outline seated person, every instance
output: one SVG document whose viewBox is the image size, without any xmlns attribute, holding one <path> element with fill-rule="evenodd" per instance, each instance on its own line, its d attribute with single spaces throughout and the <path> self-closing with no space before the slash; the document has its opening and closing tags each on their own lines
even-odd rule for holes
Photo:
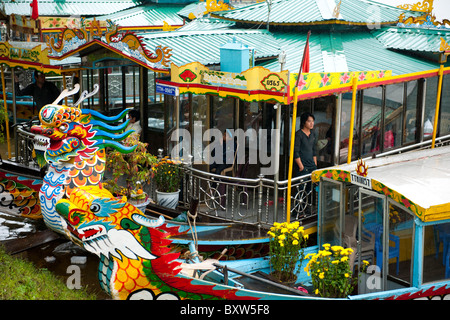
<svg viewBox="0 0 450 320">
<path fill-rule="evenodd" d="M 134 109 L 129 111 L 127 116 L 130 121 L 126 128 L 126 131 L 130 130 L 134 130 L 135 132 L 135 134 L 140 135 L 142 131 L 142 129 L 140 125 L 140 112 L 137 110 Z"/>
</svg>

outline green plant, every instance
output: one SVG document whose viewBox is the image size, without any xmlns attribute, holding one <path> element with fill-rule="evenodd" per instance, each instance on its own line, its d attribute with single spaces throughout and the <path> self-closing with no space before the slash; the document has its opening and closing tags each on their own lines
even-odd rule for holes
<svg viewBox="0 0 450 320">
<path fill-rule="evenodd" d="M 304 270 L 311 276 L 313 286 L 315 289 L 315 294 L 322 297 L 345 298 L 352 292 L 354 287 L 356 284 L 356 279 L 352 279 L 352 269 L 349 263 L 349 256 L 353 253 L 353 249 L 349 248 L 344 248 L 340 246 L 332 246 L 329 244 L 323 244 L 324 250 L 320 250 L 315 254 L 308 254 L 305 258 L 310 260 Z M 369 263 L 366 261 L 362 261 L 366 267 Z"/>
<path fill-rule="evenodd" d="M 275 222 L 268 233 L 270 240 L 269 247 L 270 263 L 273 270 L 272 275 L 280 281 L 283 282 L 287 282 L 294 281 L 296 278 L 295 274 L 297 265 L 301 265 L 304 257 L 303 250 L 306 244 L 308 237 L 304 232 L 304 227 L 300 226 L 298 221 L 291 223 L 279 223 Z"/>
<path fill-rule="evenodd" d="M 84 287 L 78 290 L 69 289 L 62 279 L 46 269 L 38 268 L 32 263 L 14 256 L 7 254 L 5 249 L 0 243 L 0 300 L 96 300 L 96 295 L 88 292 L 87 287 Z"/>
<path fill-rule="evenodd" d="M 152 169 L 154 173 L 153 180 L 155 181 L 158 192 L 175 192 L 180 189 L 180 184 L 183 174 L 183 170 L 181 162 L 175 160 L 171 160 L 167 157 L 161 159 L 155 164 L 154 164 Z"/>
<path fill-rule="evenodd" d="M 107 152 L 106 159 L 106 169 L 112 172 L 113 179 L 108 181 L 104 184 L 107 189 L 114 194 L 121 195 L 130 196 L 132 192 L 140 189 L 147 183 L 149 183 L 152 177 L 152 167 L 157 161 L 157 157 L 147 152 L 147 143 L 139 142 L 139 136 L 132 134 L 123 141 L 124 146 L 137 146 L 133 152 L 125 154 L 117 151 Z M 126 186 L 119 185 L 119 178 L 124 175 L 125 176 Z"/>
</svg>

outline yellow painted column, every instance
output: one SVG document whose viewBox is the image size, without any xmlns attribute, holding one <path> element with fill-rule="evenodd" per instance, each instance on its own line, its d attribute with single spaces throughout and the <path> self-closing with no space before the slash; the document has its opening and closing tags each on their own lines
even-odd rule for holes
<svg viewBox="0 0 450 320">
<path fill-rule="evenodd" d="M 352 154 L 353 138 L 354 124 L 355 114 L 356 104 L 357 84 L 357 78 L 355 77 L 353 78 L 352 91 L 352 104 L 351 111 L 350 126 L 349 139 L 348 152 L 347 163 L 349 164 L 351 161 Z"/>
<path fill-rule="evenodd" d="M 443 75 L 444 67 L 442 63 L 441 65 L 438 74 L 439 78 L 437 96 L 436 106 L 435 111 L 434 124 L 432 138 L 432 146 L 430 147 L 434 148 L 435 146 L 435 142 L 437 133 L 438 125 L 438 121 L 440 105 L 441 95 L 442 91 Z"/>
<path fill-rule="evenodd" d="M 290 223 L 291 197 L 291 191 L 293 164 L 293 158 L 295 139 L 296 120 L 297 116 L 298 92 L 297 84 L 294 90 L 294 94 L 293 115 L 291 130 L 290 148 L 289 165 L 288 176 L 287 197 L 287 222 Z"/>
</svg>

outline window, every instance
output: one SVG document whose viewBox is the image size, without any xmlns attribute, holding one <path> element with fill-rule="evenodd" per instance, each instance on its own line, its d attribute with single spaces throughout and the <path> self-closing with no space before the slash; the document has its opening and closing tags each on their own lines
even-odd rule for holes
<svg viewBox="0 0 450 320">
<path fill-rule="evenodd" d="M 426 283 L 450 278 L 450 277 L 446 276 L 446 270 L 449 266 L 448 259 L 449 258 L 448 251 L 448 235 L 450 235 L 450 223 L 445 223 L 425 227 L 424 240 L 423 274 L 423 282 Z"/>
<path fill-rule="evenodd" d="M 366 156 L 369 154 L 377 153 L 381 151 L 381 127 L 383 123 L 382 119 L 383 91 L 383 87 L 376 87 L 364 90 L 362 110 L 361 117 L 362 115 L 362 130 L 361 134 L 362 138 L 362 156 Z"/>
<path fill-rule="evenodd" d="M 389 148 L 400 147 L 402 144 L 403 119 L 404 99 L 404 83 L 399 83 L 386 86 L 385 110 L 384 135 L 384 151 L 391 149 Z"/>
<path fill-rule="evenodd" d="M 334 112 L 336 104 L 336 96 L 335 95 L 314 99 L 314 108 L 313 113 L 315 117 L 315 130 L 317 134 L 317 145 L 318 159 L 319 165 L 323 163 L 324 166 L 331 165 L 332 163 L 333 146 L 334 130 L 333 124 L 334 116 Z"/>
<path fill-rule="evenodd" d="M 439 131 L 440 136 L 442 136 L 450 134 L 450 75 L 445 75 L 443 80 L 442 95 L 440 109 L 440 120 L 439 118 L 440 123 L 439 128 L 440 126 L 440 133 Z"/>
<path fill-rule="evenodd" d="M 191 136 L 192 136 L 192 153 L 194 157 L 194 162 L 201 162 L 203 158 L 203 151 L 208 144 L 207 141 L 203 141 L 205 131 L 209 129 L 209 122 L 206 120 L 209 119 L 209 111 L 207 101 L 207 96 L 203 95 L 193 95 L 192 100 L 192 118 L 193 120 Z"/>
<path fill-rule="evenodd" d="M 418 81 L 414 81 L 406 83 L 406 96 L 405 129 L 403 133 L 404 135 L 404 143 L 409 143 L 417 141 L 416 140 L 417 122 L 417 114 L 419 85 Z"/>
<path fill-rule="evenodd" d="M 339 163 L 344 163 L 347 161 L 349 144 L 351 111 L 352 103 L 352 93 L 342 93 L 341 118 L 340 142 L 339 151 Z M 356 105 L 353 137 L 352 156 L 352 160 L 356 159 L 358 155 L 358 124 L 359 122 L 358 109 Z M 357 100 L 359 100 L 360 92 L 358 92 L 357 96 Z"/>
<path fill-rule="evenodd" d="M 394 278 L 399 280 L 404 284 L 410 284 L 411 278 L 411 267 L 413 247 L 413 241 L 414 219 L 413 215 L 392 201 L 389 205 L 389 245 L 387 254 L 389 258 L 389 270 L 388 274 Z M 388 283 L 393 289 L 397 287 L 398 283 L 394 281 Z"/>
<path fill-rule="evenodd" d="M 434 77 L 426 79 L 426 89 L 425 102 L 424 111 L 425 109 L 423 129 L 424 133 L 424 140 L 432 138 L 433 132 L 434 119 L 436 106 L 437 92 L 438 81 L 438 77 Z"/>
</svg>

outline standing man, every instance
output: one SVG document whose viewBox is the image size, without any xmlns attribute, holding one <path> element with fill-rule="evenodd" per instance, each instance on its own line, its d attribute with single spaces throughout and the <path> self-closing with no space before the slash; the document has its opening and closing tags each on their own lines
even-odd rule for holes
<svg viewBox="0 0 450 320">
<path fill-rule="evenodd" d="M 17 77 L 15 77 L 15 92 L 16 96 L 22 96 L 26 95 L 33 96 L 33 99 L 38 111 L 44 106 L 52 103 L 57 99 L 60 94 L 60 91 L 52 82 L 46 81 L 44 73 L 40 71 L 36 70 L 34 73 L 35 82 L 29 85 L 21 90 L 19 86 L 19 82 Z"/>
<path fill-rule="evenodd" d="M 301 129 L 297 131 L 295 135 L 294 154 L 294 167 L 293 176 L 296 177 L 308 174 L 317 169 L 317 161 L 316 146 L 317 138 L 315 133 L 313 130 L 315 117 L 310 113 L 306 112 L 301 115 L 300 122 L 300 127 Z"/>
</svg>

